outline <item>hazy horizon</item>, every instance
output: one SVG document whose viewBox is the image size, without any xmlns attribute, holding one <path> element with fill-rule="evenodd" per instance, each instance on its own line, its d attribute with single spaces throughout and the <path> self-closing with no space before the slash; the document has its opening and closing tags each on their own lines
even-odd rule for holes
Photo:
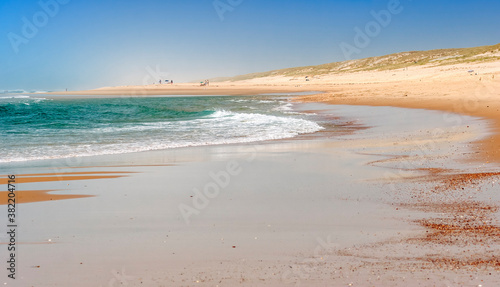
<svg viewBox="0 0 500 287">
<path fill-rule="evenodd" d="M 178 83 L 207 78 L 232 76 L 292 67 L 312 65 L 391 54 L 405 51 L 471 47 L 498 44 L 500 37 L 498 14 L 500 7 L 499 1 L 443 1 L 439 2 L 402 0 L 312 1 L 262 1 L 232 0 L 200 1 L 92 1 L 80 2 L 68 0 L 10 1 L 0 3 L 2 14 L 0 29 L 2 35 L 0 47 L 0 90 L 70 90 L 91 89 L 106 86 L 150 84 L 159 80 L 172 79 Z"/>
</svg>

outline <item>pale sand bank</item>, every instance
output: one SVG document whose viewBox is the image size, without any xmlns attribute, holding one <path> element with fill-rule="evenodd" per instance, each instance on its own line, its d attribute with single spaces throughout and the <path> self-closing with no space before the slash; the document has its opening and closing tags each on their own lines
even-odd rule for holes
<svg viewBox="0 0 500 287">
<path fill-rule="evenodd" d="M 472 153 L 469 142 L 485 135 L 488 123 L 482 120 L 463 116 L 460 122 L 446 120 L 441 113 L 387 108 L 340 106 L 334 107 L 306 104 L 302 109 L 339 116 L 354 124 L 371 127 L 351 134 L 329 137 L 304 137 L 299 140 L 286 140 L 248 144 L 176 149 L 142 153 L 2 165 L 0 174 L 24 174 L 29 177 L 50 178 L 55 174 L 63 177 L 62 181 L 26 182 L 18 184 L 20 190 L 56 190 L 64 194 L 85 194 L 93 197 L 51 202 L 21 204 L 18 217 L 22 228 L 19 249 L 22 256 L 19 272 L 19 286 L 102 286 L 117 283 L 119 279 L 131 286 L 296 286 L 338 286 L 353 285 L 416 286 L 429 283 L 455 285 L 499 284 L 500 275 L 494 267 L 488 266 L 471 271 L 440 268 L 428 258 L 444 259 L 447 255 L 484 257 L 498 246 L 498 242 L 489 240 L 489 246 L 457 246 L 423 242 L 426 230 L 414 221 L 438 215 L 411 207 L 415 202 L 424 204 L 426 199 L 452 203 L 464 200 L 479 201 L 486 199 L 498 205 L 498 185 L 484 186 L 481 192 L 475 186 L 458 193 L 436 193 L 407 179 L 427 175 L 426 168 L 450 168 L 477 172 L 490 171 L 495 166 L 466 163 L 456 160 Z M 196 191 L 218 187 L 212 198 L 195 203 Z M 194 207 L 197 211 L 186 218 L 180 211 L 180 206 Z M 70 176 L 86 176 L 85 180 L 67 181 Z M 104 175 L 126 177 L 93 179 L 88 178 Z M 437 130 L 443 131 L 435 137 L 428 137 Z M 226 179 L 220 172 L 231 174 Z"/>
</svg>

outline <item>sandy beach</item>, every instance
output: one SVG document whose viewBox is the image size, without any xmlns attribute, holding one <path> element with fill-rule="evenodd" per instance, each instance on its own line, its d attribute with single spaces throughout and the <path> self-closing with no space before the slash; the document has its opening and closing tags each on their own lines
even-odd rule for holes
<svg viewBox="0 0 500 287">
<path fill-rule="evenodd" d="M 210 1 L 97 1 L 31 0 L 2 2 L 0 69 L 0 287 L 114 287 L 118 286 L 185 287 L 292 287 L 345 286 L 396 287 L 500 287 L 500 60 L 499 1 L 277 1 L 214 0 Z"/>
<path fill-rule="evenodd" d="M 500 135 L 499 95 L 500 62 L 478 64 L 352 73 L 306 78 L 264 78 L 238 82 L 211 83 L 209 87 L 187 84 L 118 87 L 59 94 L 117 97 L 159 95 L 228 95 L 285 94 L 316 91 L 312 94 L 288 96 L 294 111 L 308 112 L 337 124 L 322 131 L 289 139 L 253 143 L 192 147 L 124 154 L 0 164 L 0 174 L 16 174 L 20 198 L 19 225 L 22 229 L 18 246 L 22 253 L 17 284 L 8 286 L 119 286 L 250 286 L 497 286 L 500 282 L 500 260 L 496 254 L 500 246 L 499 209 L 500 155 L 498 151 Z M 8 180 L 3 175 L 1 184 L 5 186 Z"/>
</svg>

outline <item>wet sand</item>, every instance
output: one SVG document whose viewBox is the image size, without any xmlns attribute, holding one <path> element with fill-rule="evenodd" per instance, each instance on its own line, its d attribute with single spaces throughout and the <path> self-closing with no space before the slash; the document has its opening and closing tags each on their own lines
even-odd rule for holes
<svg viewBox="0 0 500 287">
<path fill-rule="evenodd" d="M 471 142 L 488 137 L 489 121 L 460 115 L 461 121 L 446 121 L 448 115 L 432 111 L 376 107 L 333 106 L 314 104 L 297 104 L 296 108 L 326 115 L 351 123 L 350 127 L 295 139 L 246 144 L 188 148 L 110 156 L 87 157 L 1 165 L 0 174 L 19 174 L 18 193 L 53 190 L 64 196 L 89 196 L 82 198 L 21 204 L 18 211 L 20 260 L 18 285 L 7 286 L 111 286 L 120 284 L 131 286 L 344 286 L 417 286 L 438 284 L 457 285 L 497 285 L 500 281 L 500 269 L 494 252 L 499 248 L 497 229 L 498 223 L 499 183 L 495 163 L 476 163 L 461 160 L 477 155 Z M 1 248 L 1 257 L 6 256 L 6 248 Z"/>
<path fill-rule="evenodd" d="M 64 182 L 71 181 L 79 181 L 99 179 L 104 179 L 117 178 L 126 176 L 132 172 L 126 172 L 106 171 L 105 174 L 119 174 L 117 175 L 102 175 L 104 172 L 77 172 L 55 173 L 22 174 L 15 174 L 16 177 L 15 184 L 34 183 L 49 182 L 60 181 Z M 16 198 L 16 204 L 47 201 L 90 197 L 93 195 L 82 195 L 52 194 L 57 190 L 18 190 Z M 8 204 L 8 191 L 0 191 L 0 205 L 4 205 Z M 0 178 L 0 184 L 6 186 L 9 182 L 8 175 L 2 175 Z"/>
</svg>

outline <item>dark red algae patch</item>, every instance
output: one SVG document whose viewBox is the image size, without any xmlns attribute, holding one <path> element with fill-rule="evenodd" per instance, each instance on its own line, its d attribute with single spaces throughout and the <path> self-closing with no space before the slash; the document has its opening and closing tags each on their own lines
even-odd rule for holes
<svg viewBox="0 0 500 287">
<path fill-rule="evenodd" d="M 446 246 L 454 246 L 462 250 L 462 256 L 438 257 L 434 255 L 429 255 L 418 259 L 431 263 L 435 266 L 455 269 L 465 267 L 489 267 L 500 271 L 500 259 L 487 251 L 500 243 L 500 228 L 494 214 L 500 209 L 497 205 L 471 200 L 466 200 L 443 203 L 429 200 L 426 202 L 425 197 L 416 204 L 403 204 L 402 207 L 412 208 L 424 211 L 443 214 L 442 218 L 432 218 L 414 221 L 428 230 L 424 236 L 408 239 L 408 243 L 432 244 Z M 493 172 L 448 174 L 446 170 L 438 169 L 428 169 L 430 182 L 436 182 L 436 186 L 429 191 L 433 193 L 443 193 L 448 192 L 453 195 L 463 192 L 495 177 L 500 177 L 500 173 Z"/>
<path fill-rule="evenodd" d="M 483 268 L 492 267 L 495 269 L 500 270 L 500 259 L 496 257 L 492 257 L 488 259 L 464 260 L 453 258 L 449 258 L 423 259 L 428 261 L 434 265 L 434 267 L 440 268 L 453 269 L 461 269 L 473 267 L 478 268 Z"/>
<path fill-rule="evenodd" d="M 472 185 L 476 185 L 480 183 L 486 179 L 497 176 L 500 176 L 500 172 L 494 173 L 488 173 L 466 173 L 460 174 L 440 175 L 440 185 L 436 186 L 435 191 L 439 192 L 440 191 L 463 189 Z"/>
</svg>

